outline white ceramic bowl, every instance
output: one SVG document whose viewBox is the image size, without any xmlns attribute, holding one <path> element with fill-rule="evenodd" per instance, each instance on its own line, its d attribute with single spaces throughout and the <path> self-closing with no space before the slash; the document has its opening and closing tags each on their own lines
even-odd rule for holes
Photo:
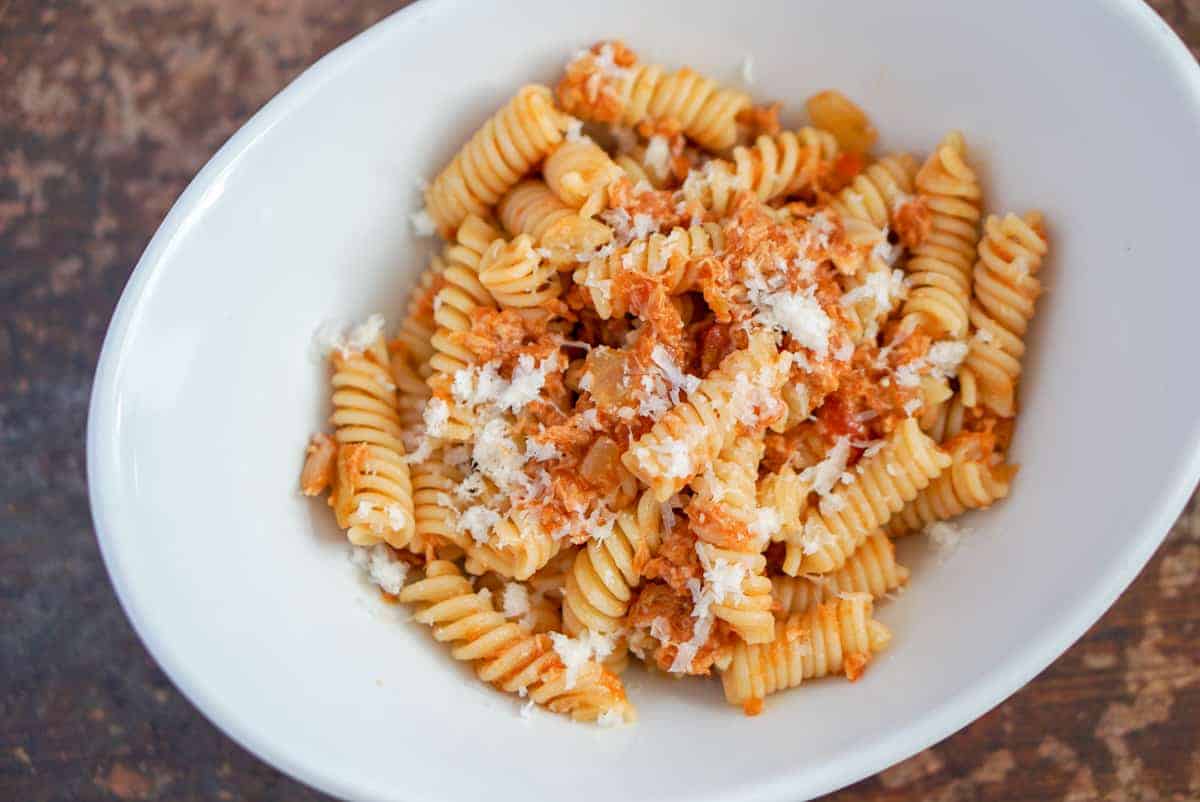
<svg viewBox="0 0 1200 802">
<path fill-rule="evenodd" d="M 1190 335 L 1200 293 L 1194 217 L 1200 178 L 1200 70 L 1153 12 L 1136 2 L 836 2 L 668 3 L 459 2 L 423 1 L 379 24 L 321 61 L 263 109 L 208 164 L 176 204 L 139 263 L 114 316 L 98 369 L 88 427 L 89 478 L 97 532 L 117 593 L 147 646 L 186 695 L 221 728 L 271 764 L 332 794 L 362 800 L 574 799 L 798 800 L 837 788 L 912 754 L 977 717 L 1032 678 L 1094 622 L 1142 567 L 1180 510 L 1200 473 L 1200 389 Z M 838 86 L 868 109 L 889 146 L 925 153 L 952 126 L 966 130 L 991 210 L 1044 208 L 1054 243 L 1022 388 L 1024 407 L 1013 452 L 1023 466 L 1010 500 L 972 519 L 969 542 L 945 564 L 913 542 L 902 553 L 914 570 L 910 590 L 880 613 L 895 633 L 894 645 L 858 683 L 820 682 L 768 700 L 765 715 L 750 719 L 724 704 L 717 682 L 628 679 L 642 719 L 636 727 L 605 732 L 542 714 L 523 722 L 516 702 L 484 687 L 398 609 L 383 605 L 355 574 L 326 508 L 296 493 L 305 438 L 328 413 L 326 371 L 310 357 L 313 330 L 321 320 L 397 311 L 430 246 L 413 238 L 405 215 L 418 207 L 417 181 L 434 175 L 476 126 L 524 81 L 553 81 L 567 56 L 581 44 L 621 36 L 646 57 L 735 81 L 743 56 L 752 55 L 758 97 L 782 100 L 795 111 L 811 91 Z"/>
</svg>

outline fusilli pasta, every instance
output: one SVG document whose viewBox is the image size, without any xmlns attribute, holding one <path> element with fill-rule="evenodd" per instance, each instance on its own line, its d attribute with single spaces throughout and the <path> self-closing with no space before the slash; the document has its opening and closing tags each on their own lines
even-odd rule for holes
<svg viewBox="0 0 1200 802">
<path fill-rule="evenodd" d="M 1034 311 L 1034 304 L 1041 291 L 1041 284 L 1036 276 L 1048 248 L 1040 213 L 1033 212 L 1021 217 L 1009 213 L 1004 217 L 990 216 L 985 225 L 985 235 L 979 246 L 979 259 L 974 272 L 973 298 L 970 315 L 973 332 L 968 354 L 960 375 L 964 406 L 971 407 L 981 404 L 1000 416 L 1011 417 L 1016 414 L 1016 386 L 1021 370 L 1020 361 L 1025 349 L 1023 338 Z"/>
<path fill-rule="evenodd" d="M 967 312 L 970 296 L 971 266 L 974 261 L 980 215 L 981 190 L 975 174 L 966 161 L 966 145 L 962 134 L 956 131 L 946 136 L 916 176 L 916 186 L 931 213 L 932 228 L 928 236 L 914 249 L 906 267 L 912 289 L 903 307 L 904 323 L 910 328 L 922 327 L 933 336 L 946 335 L 960 340 L 967 335 Z"/>
<path fill-rule="evenodd" d="M 444 237 L 449 238 L 469 215 L 485 217 L 502 196 L 536 165 L 544 159 L 562 139 L 568 119 L 555 108 L 550 90 L 544 86 L 528 85 L 520 89 L 515 96 L 477 131 L 444 171 L 438 175 L 426 191 L 426 207 Z"/>
<path fill-rule="evenodd" d="M 824 603 L 775 623 L 775 638 L 769 642 L 755 645 L 738 642 L 734 644 L 731 655 L 717 662 L 726 698 L 731 704 L 742 705 L 748 714 L 757 714 L 766 695 L 800 685 L 802 681 L 842 673 L 852 680 L 857 679 L 875 654 L 886 648 L 892 636 L 885 626 L 872 618 L 873 604 L 869 594 L 849 594 L 832 602 Z"/>
<path fill-rule="evenodd" d="M 873 530 L 881 526 L 950 465 L 951 459 L 935 442 L 922 432 L 914 419 L 908 418 L 900 424 L 880 452 L 862 461 L 851 483 L 838 488 L 823 501 L 820 509 L 808 509 L 803 525 L 787 544 L 787 552 L 782 566 L 785 573 L 794 576 L 800 573 L 825 573 L 839 569 Z"/>
<path fill-rule="evenodd" d="M 877 599 L 898 589 L 908 581 L 909 570 L 896 562 L 894 545 L 886 534 L 877 530 L 871 534 L 847 560 L 841 569 L 827 574 L 791 577 L 784 575 L 770 577 L 773 597 L 778 606 L 777 615 L 785 616 L 805 611 L 816 605 L 848 593 L 866 593 Z"/>
<path fill-rule="evenodd" d="M 424 577 L 401 590 L 400 601 L 419 606 L 413 620 L 431 626 L 435 640 L 452 644 L 451 655 L 456 659 L 472 663 L 479 678 L 508 693 L 521 693 L 551 711 L 566 714 L 577 720 L 592 721 L 607 713 L 615 713 L 625 720 L 631 720 L 636 716 L 619 679 L 596 662 L 589 660 L 572 677 L 555 651 L 548 635 L 528 634 L 495 610 L 492 601 L 476 592 L 452 562 L 438 560 L 427 564 Z"/>
</svg>

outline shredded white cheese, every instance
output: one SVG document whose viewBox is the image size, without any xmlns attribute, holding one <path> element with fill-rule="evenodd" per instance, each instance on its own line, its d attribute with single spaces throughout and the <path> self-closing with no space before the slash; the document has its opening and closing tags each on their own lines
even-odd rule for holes
<svg viewBox="0 0 1200 802">
<path fill-rule="evenodd" d="M 414 231 L 417 236 L 424 237 L 433 236 L 437 230 L 436 224 L 427 209 L 423 208 L 410 214 L 409 219 Z"/>
<path fill-rule="evenodd" d="M 354 353 L 360 353 L 371 347 L 382 334 L 386 324 L 383 314 L 376 313 L 367 317 L 364 322 L 347 330 L 336 322 L 326 321 L 319 326 L 314 336 L 319 353 L 324 357 L 336 350 L 344 357 Z"/>
<path fill-rule="evenodd" d="M 619 726 L 623 724 L 624 720 L 622 714 L 618 711 L 614 709 L 610 709 L 601 713 L 597 719 L 598 726 L 605 729 Z"/>
<path fill-rule="evenodd" d="M 645 151 L 644 158 L 645 165 L 657 175 L 664 175 L 669 168 L 670 156 L 670 147 L 666 137 L 656 134 L 650 138 Z"/>
<path fill-rule="evenodd" d="M 944 562 L 960 547 L 963 537 L 968 533 L 966 529 L 945 521 L 936 521 L 929 524 L 924 530 L 930 540 L 938 550 L 940 561 Z"/>
<path fill-rule="evenodd" d="M 464 511 L 459 517 L 459 527 L 469 533 L 476 542 L 486 543 L 490 532 L 494 525 L 500 521 L 501 517 L 497 512 L 483 505 L 475 505 Z"/>
<path fill-rule="evenodd" d="M 801 482 L 809 484 L 819 495 L 824 496 L 830 493 L 845 471 L 850 452 L 850 439 L 847 435 L 838 438 L 822 460 L 816 464 L 804 469 L 799 476 Z"/>
<path fill-rule="evenodd" d="M 743 59 L 740 66 L 740 73 L 743 84 L 748 87 L 753 85 L 754 81 L 754 61 L 752 55 L 748 54 Z"/>
<path fill-rule="evenodd" d="M 404 584 L 409 568 L 408 564 L 394 556 L 389 548 L 381 543 L 371 547 L 352 547 L 351 560 L 354 564 L 367 572 L 369 580 L 391 595 L 399 594 Z"/>
<path fill-rule="evenodd" d="M 566 140 L 569 142 L 577 142 L 586 141 L 588 138 L 582 134 L 583 121 L 574 117 L 568 117 L 566 132 Z"/>
<path fill-rule="evenodd" d="M 528 615 L 531 611 L 530 597 L 527 588 L 519 582 L 507 582 L 505 586 L 501 601 L 503 614 L 507 618 L 522 618 Z"/>
<path fill-rule="evenodd" d="M 929 349 L 926 358 L 932 368 L 932 374 L 939 378 L 950 378 L 956 376 L 960 365 L 966 357 L 969 349 L 967 343 L 953 340 L 941 340 L 932 344 Z"/>
<path fill-rule="evenodd" d="M 443 437 L 449 420 L 449 407 L 445 401 L 436 397 L 428 400 L 422 413 L 422 417 L 426 433 L 432 437 Z"/>
<path fill-rule="evenodd" d="M 555 632 L 548 633 L 554 649 L 562 661 L 566 670 L 564 681 L 564 689 L 569 690 L 575 687 L 579 672 L 593 659 L 602 660 L 613 652 L 614 642 L 611 636 L 599 634 L 586 629 L 576 638 L 571 638 L 561 633 Z"/>
</svg>

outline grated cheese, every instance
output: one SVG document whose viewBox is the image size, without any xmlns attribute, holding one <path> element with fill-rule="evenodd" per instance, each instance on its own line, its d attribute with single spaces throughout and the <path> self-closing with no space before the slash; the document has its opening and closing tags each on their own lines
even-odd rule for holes
<svg viewBox="0 0 1200 802">
<path fill-rule="evenodd" d="M 445 401 L 436 397 L 428 400 L 423 411 L 422 417 L 426 433 L 432 437 L 440 437 L 444 436 L 449 417 L 449 407 Z"/>
<path fill-rule="evenodd" d="M 531 612 L 531 605 L 528 590 L 524 585 L 518 582 L 509 582 L 505 584 L 501 601 L 503 614 L 507 618 L 523 618 Z"/>
<path fill-rule="evenodd" d="M 431 438 L 427 436 L 419 436 L 417 447 L 405 454 L 404 461 L 409 465 L 423 463 L 431 457 L 433 448 L 433 442 Z"/>
<path fill-rule="evenodd" d="M 410 222 L 416 235 L 422 237 L 429 237 L 434 235 L 437 230 L 436 224 L 426 208 L 421 209 L 408 215 Z"/>
<path fill-rule="evenodd" d="M 846 436 L 841 436 L 837 440 L 820 462 L 803 470 L 799 476 L 800 481 L 809 484 L 818 494 L 823 496 L 828 495 L 845 472 L 850 452 L 850 438 Z"/>
<path fill-rule="evenodd" d="M 551 442 L 545 443 L 540 443 L 532 439 L 527 439 L 525 445 L 525 455 L 528 460 L 539 462 L 547 462 L 555 460 L 562 456 L 555 444 Z"/>
<path fill-rule="evenodd" d="M 754 81 L 754 61 L 752 55 L 748 54 L 743 59 L 740 66 L 740 73 L 743 84 L 748 87 L 753 85 Z"/>
<path fill-rule="evenodd" d="M 483 505 L 475 505 L 464 511 L 459 517 L 458 524 L 460 529 L 468 532 L 477 543 L 486 543 L 490 532 L 494 525 L 500 521 L 501 517 L 497 512 Z"/>
<path fill-rule="evenodd" d="M 568 117 L 566 132 L 566 141 L 571 142 L 578 142 L 587 141 L 589 138 L 582 134 L 583 121 L 574 117 Z"/>
<path fill-rule="evenodd" d="M 670 147 L 666 137 L 656 134 L 650 138 L 646 148 L 643 161 L 647 167 L 659 175 L 665 174 L 669 168 L 670 156 Z"/>
<path fill-rule="evenodd" d="M 602 660 L 611 654 L 614 647 L 614 642 L 612 636 L 596 633 L 589 629 L 585 629 L 575 639 L 558 632 L 550 632 L 549 635 L 555 651 L 562 661 L 566 670 L 564 680 L 564 689 L 569 690 L 575 687 L 579 672 L 593 659 Z"/>
<path fill-rule="evenodd" d="M 820 358 L 824 358 L 828 350 L 828 342 L 832 327 L 832 322 L 815 297 L 815 286 L 796 292 L 789 292 L 782 289 L 774 290 L 758 275 L 751 273 L 745 280 L 748 300 L 758 310 L 758 316 L 764 324 L 789 333 L 796 342 L 812 351 Z"/>
<path fill-rule="evenodd" d="M 805 521 L 800 537 L 802 551 L 806 555 L 815 553 L 825 546 L 833 545 L 836 541 L 831 532 L 818 517 L 812 516 Z"/>
<path fill-rule="evenodd" d="M 364 322 L 347 330 L 336 322 L 326 321 L 320 325 L 313 336 L 319 353 L 323 358 L 336 350 L 345 358 L 353 353 L 360 353 L 371 347 L 382 334 L 386 324 L 383 314 L 376 313 L 368 316 Z"/>
<path fill-rule="evenodd" d="M 969 348 L 965 342 L 950 340 L 940 340 L 931 345 L 926 356 L 927 360 L 932 367 L 932 374 L 939 378 L 951 378 L 957 375 L 958 369 L 967 355 Z"/>
<path fill-rule="evenodd" d="M 783 521 L 778 511 L 770 507 L 761 507 L 756 510 L 748 528 L 751 534 L 755 536 L 760 542 L 768 541 L 778 533 L 782 527 Z"/>
<path fill-rule="evenodd" d="M 936 521 L 929 524 L 924 531 L 939 552 L 939 560 L 943 562 L 947 559 L 960 547 L 963 538 L 969 531 L 952 523 L 941 521 Z"/>
<path fill-rule="evenodd" d="M 403 529 L 408 519 L 407 512 L 397 503 L 393 503 L 385 506 L 384 511 L 387 517 L 388 525 L 393 531 L 399 531 Z"/>
<path fill-rule="evenodd" d="M 605 729 L 619 726 L 624 723 L 624 719 L 622 715 L 618 710 L 610 709 L 601 713 L 597 719 L 598 726 Z"/>
<path fill-rule="evenodd" d="M 408 564 L 394 556 L 389 548 L 381 543 L 371 547 L 352 547 L 350 558 L 355 565 L 367 572 L 370 581 L 391 595 L 399 594 L 407 577 Z"/>
<path fill-rule="evenodd" d="M 672 403 L 680 403 L 680 391 L 687 394 L 693 393 L 699 386 L 702 380 L 698 377 L 684 372 L 677 365 L 669 352 L 661 345 L 655 345 L 651 353 L 651 358 L 660 369 L 670 385 Z"/>
<path fill-rule="evenodd" d="M 904 276 L 903 270 L 873 270 L 867 273 L 861 284 L 851 289 L 841 297 L 840 302 L 842 306 L 850 306 L 862 301 L 870 301 L 876 313 L 892 309 L 895 303 L 905 295 Z"/>
<path fill-rule="evenodd" d="M 707 640 L 714 622 L 713 616 L 707 615 L 696 620 L 694 624 L 692 637 L 686 642 L 679 645 L 674 659 L 667 670 L 672 673 L 685 673 L 690 666 L 692 661 Z"/>
</svg>

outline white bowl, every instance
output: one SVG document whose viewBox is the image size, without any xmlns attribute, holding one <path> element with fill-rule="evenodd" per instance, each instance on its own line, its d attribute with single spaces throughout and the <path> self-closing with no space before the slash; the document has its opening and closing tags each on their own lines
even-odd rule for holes
<svg viewBox="0 0 1200 802">
<path fill-rule="evenodd" d="M 273 765 L 332 794 L 362 800 L 573 799 L 798 800 L 856 781 L 948 735 L 1017 690 L 1081 635 L 1135 576 L 1167 531 L 1200 474 L 1200 386 L 1188 332 L 1197 315 L 1195 194 L 1200 187 L 1200 71 L 1173 34 L 1147 7 L 1133 1 L 980 3 L 760 2 L 643 3 L 451 2 L 418 2 L 324 58 L 263 109 L 212 159 L 179 200 L 141 259 L 115 313 L 97 372 L 88 430 L 89 478 L 96 528 L 115 587 L 142 639 L 185 694 L 223 730 Z M 574 48 L 614 35 L 661 64 L 689 64 L 723 81 L 735 81 L 743 56 L 753 56 L 756 94 L 798 109 L 813 90 L 838 86 L 868 109 L 888 146 L 926 153 L 949 127 L 965 129 L 993 211 L 1043 208 L 1053 237 L 1044 296 L 1030 340 L 1015 453 L 1022 466 L 1011 499 L 968 522 L 975 532 L 947 562 L 913 542 L 902 553 L 914 570 L 910 590 L 881 610 L 895 644 L 856 684 L 828 680 L 768 699 L 765 714 L 751 719 L 724 704 L 717 682 L 655 680 L 636 672 L 628 680 L 642 720 L 634 727 L 604 731 L 541 714 L 522 721 L 517 702 L 481 685 L 399 609 L 382 604 L 354 573 L 327 509 L 295 490 L 305 439 L 328 415 L 326 369 L 310 358 L 317 323 L 397 310 L 431 246 L 412 236 L 406 214 L 419 207 L 418 179 L 432 177 L 483 119 L 525 81 L 551 82 Z"/>
</svg>

